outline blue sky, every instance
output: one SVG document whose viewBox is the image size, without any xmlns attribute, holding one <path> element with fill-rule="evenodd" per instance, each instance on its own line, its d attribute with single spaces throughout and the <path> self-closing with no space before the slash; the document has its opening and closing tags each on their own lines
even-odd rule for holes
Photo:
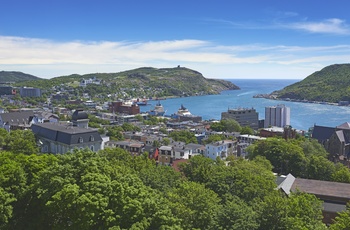
<svg viewBox="0 0 350 230">
<path fill-rule="evenodd" d="M 80 74 L 102 72 L 118 72 L 141 67 L 170 68 L 179 65 L 201 72 L 206 78 L 220 78 L 224 79 L 253 78 L 302 79 L 330 64 L 350 63 L 350 15 L 348 11 L 350 4 L 345 0 L 292 0 L 246 0 L 242 1 L 224 0 L 180 0 L 176 1 L 136 0 L 40 0 L 0 0 L 1 5 L 0 22 L 0 70 L 13 71 L 20 71 L 44 78 L 48 78 L 76 73 Z"/>
</svg>

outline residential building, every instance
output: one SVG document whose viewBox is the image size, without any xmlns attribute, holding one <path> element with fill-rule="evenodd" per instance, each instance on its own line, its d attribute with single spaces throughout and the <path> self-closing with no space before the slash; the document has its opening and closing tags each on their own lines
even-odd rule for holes
<svg viewBox="0 0 350 230">
<path fill-rule="evenodd" d="M 37 123 L 54 122 L 58 122 L 59 120 L 59 116 L 53 113 L 45 111 L 38 111 L 40 112 L 35 112 L 33 117 L 31 121 L 33 123 Z"/>
<path fill-rule="evenodd" d="M 30 122 L 34 115 L 34 113 L 31 109 L 27 111 L 21 111 L 6 113 L 1 113 L 0 116 L 0 128 L 4 128 L 5 129 L 9 132 L 11 130 L 22 129 L 20 130 L 29 129 L 31 125 L 31 123 Z"/>
<path fill-rule="evenodd" d="M 275 106 L 265 107 L 265 116 L 264 127 L 267 128 L 273 126 L 277 127 L 281 127 L 290 126 L 290 108 L 282 104 Z"/>
<path fill-rule="evenodd" d="M 205 152 L 206 149 L 204 145 L 198 144 L 190 143 L 186 145 L 185 146 L 186 149 L 190 149 L 191 150 L 191 154 L 189 155 L 189 159 L 193 156 L 197 155 L 201 155 L 203 156 Z"/>
<path fill-rule="evenodd" d="M 164 165 L 171 165 L 173 161 L 173 157 L 172 148 L 171 146 L 161 146 L 160 148 L 159 146 L 158 159 L 159 164 Z"/>
<path fill-rule="evenodd" d="M 101 80 L 100 80 L 95 77 L 89 79 L 85 79 L 83 78 L 80 82 L 80 86 L 84 87 L 88 85 L 89 84 L 95 84 L 99 85 L 101 84 Z"/>
<path fill-rule="evenodd" d="M 242 127 L 248 126 L 255 130 L 257 130 L 259 127 L 259 123 L 258 114 L 254 108 L 249 109 L 247 108 L 239 108 L 235 109 L 228 109 L 228 111 L 226 112 L 222 112 L 221 115 L 221 120 L 226 119 L 233 119 L 237 121 Z"/>
<path fill-rule="evenodd" d="M 109 141 L 106 143 L 106 147 L 114 148 L 118 147 L 123 149 L 131 153 L 131 155 L 136 156 L 141 154 L 142 152 L 143 146 L 144 148 L 144 143 L 136 141 Z"/>
<path fill-rule="evenodd" d="M 216 160 L 217 157 L 220 157 L 222 159 L 226 159 L 228 156 L 237 154 L 237 150 L 236 148 L 235 141 L 229 140 L 222 140 L 224 141 L 220 141 L 208 144 L 205 147 L 206 150 L 205 151 L 204 156 L 211 159 Z"/>
<path fill-rule="evenodd" d="M 237 155 L 238 156 L 245 158 L 247 155 L 246 148 L 255 142 L 255 141 L 264 140 L 267 138 L 258 136 L 253 135 L 245 134 L 244 135 L 240 135 L 238 138 Z"/>
</svg>

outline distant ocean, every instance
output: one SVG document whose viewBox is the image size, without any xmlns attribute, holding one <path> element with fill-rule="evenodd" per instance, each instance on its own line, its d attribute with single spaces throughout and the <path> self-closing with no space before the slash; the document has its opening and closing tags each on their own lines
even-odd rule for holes
<svg viewBox="0 0 350 230">
<path fill-rule="evenodd" d="M 230 81 L 241 88 L 241 90 L 236 90 L 224 91 L 219 95 L 198 96 L 178 98 L 162 100 L 161 102 L 168 115 L 175 113 L 179 109 L 182 103 L 192 114 L 201 116 L 205 120 L 214 119 L 221 120 L 221 113 L 226 111 L 230 108 L 254 108 L 259 114 L 259 119 L 264 119 L 265 113 L 265 107 L 270 106 L 274 106 L 280 104 L 284 104 L 290 108 L 291 112 L 291 126 L 296 129 L 307 130 L 315 124 L 325 126 L 335 127 L 345 122 L 350 122 L 350 107 L 336 106 L 320 104 L 294 102 L 273 100 L 261 98 L 253 98 L 253 95 L 269 93 L 283 88 L 298 81 L 289 79 L 285 80 L 277 79 L 233 79 L 228 81 Z M 150 100 L 150 105 L 141 107 L 141 111 L 148 111 L 158 102 Z"/>
</svg>

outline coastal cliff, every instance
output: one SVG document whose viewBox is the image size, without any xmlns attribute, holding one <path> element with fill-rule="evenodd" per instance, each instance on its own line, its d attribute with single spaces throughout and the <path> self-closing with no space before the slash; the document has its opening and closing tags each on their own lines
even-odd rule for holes
<svg viewBox="0 0 350 230">
<path fill-rule="evenodd" d="M 278 99 L 296 101 L 333 103 L 337 103 L 341 101 L 350 101 L 350 64 L 336 64 L 325 67 L 321 70 L 314 73 L 310 75 L 301 81 L 288 86 L 283 89 L 279 90 L 267 95 L 257 95 L 254 97 L 264 97 L 274 99 Z"/>
</svg>

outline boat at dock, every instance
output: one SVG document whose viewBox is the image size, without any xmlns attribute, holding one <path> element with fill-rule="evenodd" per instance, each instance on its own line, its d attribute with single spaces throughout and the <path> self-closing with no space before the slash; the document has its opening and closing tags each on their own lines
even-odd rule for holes
<svg viewBox="0 0 350 230">
<path fill-rule="evenodd" d="M 160 102 L 158 100 L 158 102 L 153 109 L 148 112 L 150 114 L 148 115 L 157 116 L 164 116 L 165 112 L 164 108 Z"/>
</svg>

